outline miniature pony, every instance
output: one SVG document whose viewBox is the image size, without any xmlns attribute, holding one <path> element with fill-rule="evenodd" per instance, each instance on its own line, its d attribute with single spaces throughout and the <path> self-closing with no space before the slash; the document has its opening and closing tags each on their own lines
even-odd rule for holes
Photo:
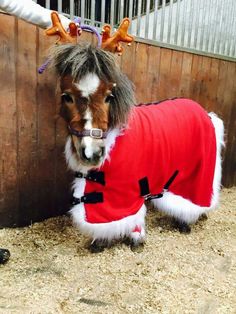
<svg viewBox="0 0 236 314">
<path fill-rule="evenodd" d="M 201 215 L 216 207 L 218 201 L 221 177 L 221 160 L 220 156 L 224 130 L 222 121 L 213 113 L 208 115 L 200 105 L 188 99 L 175 99 L 146 105 L 134 106 L 135 102 L 133 85 L 117 66 L 113 54 L 88 45 L 79 45 L 67 44 L 55 48 L 52 54 L 52 63 L 60 77 L 61 95 L 61 106 L 60 113 L 67 123 L 69 134 L 65 149 L 65 155 L 69 168 L 75 172 L 75 176 L 72 208 L 70 212 L 76 225 L 93 240 L 91 247 L 98 247 L 100 243 L 126 237 L 130 238 L 132 245 L 137 246 L 145 241 L 145 219 L 146 211 L 145 200 L 151 200 L 156 208 L 172 216 L 186 226 L 197 221 Z"/>
</svg>

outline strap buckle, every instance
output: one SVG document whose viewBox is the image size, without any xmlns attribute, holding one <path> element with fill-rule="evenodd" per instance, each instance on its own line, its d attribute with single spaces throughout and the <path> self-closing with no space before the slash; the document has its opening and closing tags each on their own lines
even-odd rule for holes
<svg viewBox="0 0 236 314">
<path fill-rule="evenodd" d="M 84 174 L 80 172 L 75 172 L 75 177 L 78 178 L 84 178 L 84 179 L 98 183 L 102 185 L 105 185 L 105 175 L 103 171 L 90 170 L 87 174 Z"/>
<path fill-rule="evenodd" d="M 100 139 L 103 137 L 103 131 L 101 129 L 95 128 L 93 128 L 89 130 L 90 132 L 90 136 L 91 138 Z"/>
<path fill-rule="evenodd" d="M 164 193 L 167 192 L 170 186 L 175 179 L 179 172 L 180 171 L 176 170 L 166 183 L 163 188 L 162 192 L 157 194 L 151 194 L 150 191 L 149 186 L 148 179 L 149 178 L 145 177 L 139 180 L 140 192 L 140 194 L 146 201 L 163 197 Z"/>
<path fill-rule="evenodd" d="M 77 198 L 73 196 L 71 201 L 71 205 L 73 206 L 81 203 L 94 204 L 103 202 L 103 193 L 101 192 L 90 192 L 92 193 L 87 193 L 83 196 L 79 198 Z"/>
</svg>

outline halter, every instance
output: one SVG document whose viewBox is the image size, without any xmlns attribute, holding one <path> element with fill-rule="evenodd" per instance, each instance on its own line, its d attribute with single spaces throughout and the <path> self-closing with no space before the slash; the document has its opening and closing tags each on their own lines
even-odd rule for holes
<svg viewBox="0 0 236 314">
<path fill-rule="evenodd" d="M 103 139 L 107 137 L 108 132 L 97 128 L 93 128 L 89 130 L 78 131 L 74 129 L 69 125 L 68 124 L 68 129 L 70 133 L 71 134 L 76 136 L 80 138 L 88 136 L 95 139 Z"/>
</svg>

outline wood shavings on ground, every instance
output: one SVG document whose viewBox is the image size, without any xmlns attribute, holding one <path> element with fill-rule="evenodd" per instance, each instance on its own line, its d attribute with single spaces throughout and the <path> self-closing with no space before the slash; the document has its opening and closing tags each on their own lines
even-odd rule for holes
<svg viewBox="0 0 236 314">
<path fill-rule="evenodd" d="M 7 264 L 0 266 L 0 313 L 110 313 L 195 313 L 204 314 L 209 313 L 232 314 L 236 312 L 236 188 L 222 190 L 221 207 L 210 214 L 208 220 L 199 222 L 192 227 L 192 231 L 189 235 L 181 234 L 172 228 L 170 219 L 153 210 L 148 210 L 147 227 L 147 240 L 142 252 L 132 252 L 128 246 L 120 243 L 98 254 L 91 254 L 87 249 L 88 241 L 72 224 L 70 218 L 65 216 L 52 218 L 25 228 L 7 229 L 0 230 L 0 247 L 9 249 L 12 254 Z"/>
</svg>

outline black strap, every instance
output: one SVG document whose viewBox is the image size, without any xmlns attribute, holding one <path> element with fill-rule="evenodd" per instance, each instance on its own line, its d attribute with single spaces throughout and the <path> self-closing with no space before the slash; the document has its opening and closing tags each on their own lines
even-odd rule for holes
<svg viewBox="0 0 236 314">
<path fill-rule="evenodd" d="M 144 200 L 150 200 L 159 198 L 163 197 L 164 192 L 166 192 L 178 174 L 179 172 L 177 169 L 172 176 L 169 179 L 164 186 L 162 193 L 155 194 L 151 194 L 150 192 L 148 179 L 149 178 L 145 177 L 139 180 L 140 191 L 140 195 L 146 199 Z"/>
<path fill-rule="evenodd" d="M 73 206 L 81 203 L 94 204 L 103 202 L 103 193 L 99 192 L 91 192 L 86 194 L 80 198 L 77 198 L 73 196 L 71 201 L 71 205 L 73 205 Z"/>
<path fill-rule="evenodd" d="M 167 182 L 164 186 L 164 190 L 168 190 L 168 189 L 178 174 L 179 172 L 177 169 Z"/>
<path fill-rule="evenodd" d="M 95 171 L 93 170 L 91 171 L 86 174 L 84 174 L 80 172 L 75 172 L 75 177 L 78 178 L 84 178 L 91 181 L 99 183 L 102 185 L 105 185 L 105 177 L 104 172 L 100 171 Z"/>
</svg>

